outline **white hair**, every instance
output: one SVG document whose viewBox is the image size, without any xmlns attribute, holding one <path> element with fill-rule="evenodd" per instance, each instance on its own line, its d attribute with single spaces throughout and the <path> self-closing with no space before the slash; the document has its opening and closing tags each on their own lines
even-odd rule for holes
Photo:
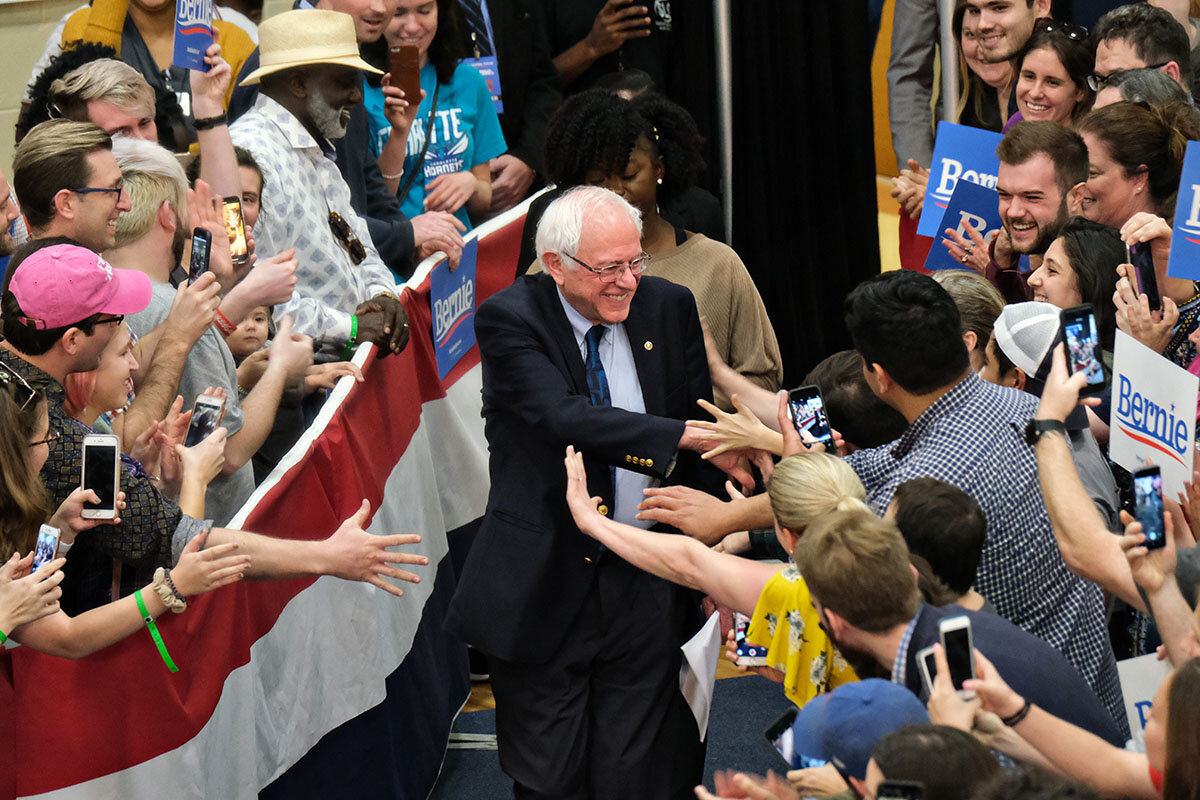
<svg viewBox="0 0 1200 800">
<path fill-rule="evenodd" d="M 544 264 L 546 252 L 574 255 L 578 252 L 584 221 L 602 208 L 620 209 L 626 213 L 637 229 L 640 238 L 642 231 L 642 220 L 640 211 L 615 192 L 598 186 L 579 186 L 566 192 L 547 206 L 538 224 L 535 242 L 538 257 Z M 577 265 L 568 259 L 562 259 L 565 268 L 578 269 Z"/>
<path fill-rule="evenodd" d="M 174 155 L 156 142 L 119 136 L 113 138 L 113 154 L 122 173 L 124 184 L 131 201 L 131 209 L 117 217 L 117 246 L 122 247 L 146 234 L 153 225 L 154 216 L 164 200 L 169 202 L 181 228 L 186 227 L 188 182 L 183 169 Z"/>
</svg>

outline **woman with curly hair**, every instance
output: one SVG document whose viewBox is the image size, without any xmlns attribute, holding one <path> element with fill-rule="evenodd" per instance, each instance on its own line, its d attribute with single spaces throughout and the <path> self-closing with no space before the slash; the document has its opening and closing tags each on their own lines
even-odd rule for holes
<svg viewBox="0 0 1200 800">
<path fill-rule="evenodd" d="M 545 170 L 560 191 L 580 185 L 599 185 L 616 192 L 641 211 L 643 222 L 642 247 L 651 257 L 644 272 L 690 288 L 723 361 L 759 386 L 774 391 L 781 385 L 783 370 L 777 341 L 763 302 L 747 269 L 733 249 L 708 237 L 679 228 L 663 217 L 659 210 L 692 186 L 704 166 L 699 150 L 702 140 L 690 113 L 657 93 L 648 92 L 628 101 L 602 90 L 588 90 L 568 99 L 549 123 L 545 147 Z M 526 232 L 537 225 L 532 208 Z M 718 404 L 728 406 L 722 397 Z"/>
</svg>

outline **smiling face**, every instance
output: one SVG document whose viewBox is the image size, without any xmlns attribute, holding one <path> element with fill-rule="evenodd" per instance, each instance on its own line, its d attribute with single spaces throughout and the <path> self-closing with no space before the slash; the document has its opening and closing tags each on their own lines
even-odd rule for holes
<svg viewBox="0 0 1200 800">
<path fill-rule="evenodd" d="M 556 253 L 547 253 L 545 265 L 570 305 L 592 324 L 616 324 L 624 321 L 628 315 L 631 301 L 639 285 L 640 276 L 634 276 L 628 269 L 622 270 L 614 283 L 603 283 L 595 273 Z M 573 256 L 597 269 L 616 264 L 627 264 L 640 255 L 642 250 L 638 229 L 631 218 L 619 207 L 603 206 L 588 216 L 584 223 L 578 251 Z"/>
<path fill-rule="evenodd" d="M 1067 220 L 1065 198 L 1058 185 L 1054 163 L 1046 153 L 1038 153 L 1021 164 L 1014 165 L 1001 162 L 998 171 L 997 189 L 999 194 L 999 212 L 1005 228 L 1011 239 L 1014 251 L 1023 254 L 1043 254 Z"/>
<path fill-rule="evenodd" d="M 1075 85 L 1055 51 L 1047 47 L 1030 51 L 1021 62 L 1016 89 L 1016 101 L 1024 119 L 1034 121 L 1045 120 L 1065 125 L 1069 123 L 1076 106 L 1086 96 L 1083 88 Z"/>
<path fill-rule="evenodd" d="M 241 188 L 241 199 L 243 219 L 247 230 L 252 230 L 256 223 L 260 207 L 262 185 L 258 173 L 250 167 L 244 166 L 239 166 L 239 172 Z"/>
<path fill-rule="evenodd" d="M 133 389 L 132 373 L 139 367 L 134 356 L 132 338 L 126 324 L 116 325 L 116 331 L 101 354 L 96 372 L 95 388 L 88 402 L 88 407 L 103 413 L 124 407 L 128 402 Z"/>
<path fill-rule="evenodd" d="M 1059 308 L 1069 308 L 1083 304 L 1083 299 L 1078 286 L 1078 278 L 1070 263 L 1062 238 L 1058 238 L 1047 248 L 1042 264 L 1029 275 L 1028 284 L 1036 300 L 1047 302 Z"/>
<path fill-rule="evenodd" d="M 119 196 L 111 192 L 75 193 L 75 218 L 70 235 L 90 249 L 100 252 L 116 246 L 116 221 L 119 215 L 131 209 L 131 201 L 127 192 L 122 191 Z M 121 172 L 111 151 L 99 148 L 85 156 L 89 169 L 88 188 L 114 188 L 122 184 Z"/>
<path fill-rule="evenodd" d="M 1011 67 L 1008 61 L 993 63 L 983 60 L 978 41 L 978 34 L 976 28 L 978 20 L 976 18 L 971 20 L 964 19 L 962 27 L 962 34 L 960 42 L 964 58 L 970 70 L 989 86 L 998 87 L 1007 84 L 1011 73 Z"/>
<path fill-rule="evenodd" d="M 585 175 L 585 182 L 589 185 L 604 187 L 618 194 L 641 211 L 644 219 L 652 217 L 657 214 L 657 186 L 664 173 L 661 160 L 652 153 L 650 143 L 643 137 L 639 137 L 636 142 L 624 171 L 619 174 L 607 174 L 600 170 L 589 170 Z"/>
<path fill-rule="evenodd" d="M 357 41 L 361 43 L 377 42 L 395 10 L 397 0 L 325 0 L 316 4 L 318 8 L 345 13 L 353 17 Z"/>
<path fill-rule="evenodd" d="M 1049 0 L 1037 0 L 1030 5 L 1022 0 L 968 0 L 964 18 L 964 27 L 969 24 L 977 31 L 981 59 L 990 63 L 996 63 L 1012 58 L 1025 44 L 1032 32 L 1035 18 L 1048 14 Z"/>
<path fill-rule="evenodd" d="M 337 65 L 322 65 L 310 69 L 307 79 L 308 93 L 305 100 L 305 109 L 312 124 L 322 136 L 329 140 L 342 139 L 345 135 L 350 121 L 352 108 L 362 101 L 359 72 L 353 68 Z"/>
<path fill-rule="evenodd" d="M 1122 165 L 1113 160 L 1110 149 L 1104 141 L 1089 131 L 1081 134 L 1088 151 L 1089 176 L 1085 186 L 1082 213 L 1087 218 L 1106 225 L 1119 228 L 1138 211 L 1152 211 L 1147 185 L 1147 174 L 1144 170 L 1129 176 Z"/>
<path fill-rule="evenodd" d="M 386 38 L 390 47 L 399 47 L 403 45 L 414 45 L 418 48 L 420 65 L 424 66 L 428 60 L 428 50 L 438 30 L 438 12 L 436 0 L 400 0 L 394 14 L 386 29 Z"/>
</svg>

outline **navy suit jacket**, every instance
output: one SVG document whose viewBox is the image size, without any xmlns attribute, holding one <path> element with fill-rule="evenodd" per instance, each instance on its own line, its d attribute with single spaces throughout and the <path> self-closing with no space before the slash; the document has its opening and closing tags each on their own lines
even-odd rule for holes
<svg viewBox="0 0 1200 800">
<path fill-rule="evenodd" d="M 1084 729 L 1118 747 L 1124 747 L 1127 738 L 1080 674 L 1055 648 L 997 615 L 966 610 L 956 605 L 937 607 L 922 604 L 907 652 L 905 682 L 908 688 L 921 697 L 926 697 L 916 655 L 925 648 L 940 642 L 938 625 L 941 618 L 965 616 L 970 619 L 974 647 L 992 663 L 1006 683 L 1026 700 L 1053 715 Z"/>
<path fill-rule="evenodd" d="M 449 631 L 468 643 L 504 660 L 542 662 L 559 650 L 590 589 L 602 547 L 576 528 L 565 500 L 565 446 L 572 444 L 584 454 L 589 492 L 611 508 L 614 493 L 610 464 L 652 475 L 667 484 L 684 484 L 717 492 L 722 482 L 721 473 L 689 452 L 676 452 L 686 419 L 696 414 L 696 399 L 711 398 L 711 384 L 695 302 L 688 289 L 654 277 L 642 277 L 625 322 L 646 407 L 646 414 L 590 404 L 583 359 L 551 276 L 542 274 L 523 277 L 482 304 L 474 321 L 482 360 L 483 414 L 490 453 L 490 495 L 481 528 L 466 561 L 446 622 Z"/>
</svg>

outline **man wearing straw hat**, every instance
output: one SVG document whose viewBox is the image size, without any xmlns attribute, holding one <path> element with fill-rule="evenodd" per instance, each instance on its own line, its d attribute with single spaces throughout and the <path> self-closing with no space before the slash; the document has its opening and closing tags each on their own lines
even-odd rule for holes
<svg viewBox="0 0 1200 800">
<path fill-rule="evenodd" d="M 352 210 L 350 190 L 333 160 L 333 141 L 344 136 L 353 106 L 362 100 L 359 70 L 380 73 L 359 57 L 353 19 L 347 14 L 321 10 L 293 10 L 271 17 L 260 26 L 260 67 L 242 79 L 242 85 L 259 84 L 260 93 L 253 107 L 230 128 L 234 143 L 251 151 L 263 172 L 261 207 L 255 230 L 257 249 L 267 253 L 296 248 L 298 282 L 292 300 L 276 311 L 293 315 L 295 329 L 348 356 L 356 343 L 370 340 L 386 352 L 400 353 L 409 339 L 408 319 L 395 293 L 395 282 L 373 244 L 365 222 Z"/>
</svg>

